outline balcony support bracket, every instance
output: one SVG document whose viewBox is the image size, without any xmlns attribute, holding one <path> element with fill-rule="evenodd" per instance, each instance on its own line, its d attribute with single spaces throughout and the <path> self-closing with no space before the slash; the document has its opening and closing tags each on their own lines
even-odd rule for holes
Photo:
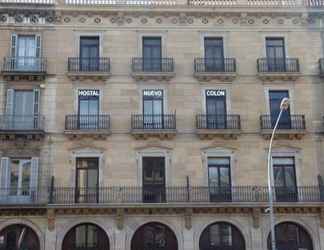
<svg viewBox="0 0 324 250">
<path fill-rule="evenodd" d="M 320 227 L 324 229 L 324 207 L 323 205 L 320 209 Z"/>
<path fill-rule="evenodd" d="M 47 216 L 48 230 L 50 231 L 54 231 L 55 229 L 55 219 L 56 217 L 55 213 L 55 209 L 53 209 L 49 208 L 48 210 L 47 208 Z"/>
<path fill-rule="evenodd" d="M 259 208 L 253 208 L 252 211 L 253 226 L 256 230 L 257 229 L 261 226 L 260 225 L 261 209 Z"/>
<path fill-rule="evenodd" d="M 186 209 L 185 210 L 184 218 L 185 220 L 185 226 L 187 230 L 191 230 L 192 226 L 192 219 L 193 209 L 188 208 Z"/>
<path fill-rule="evenodd" d="M 123 208 L 117 208 L 116 211 L 116 218 L 115 216 L 116 221 L 116 225 L 118 230 L 122 230 L 124 227 L 124 213 L 125 213 Z"/>
</svg>

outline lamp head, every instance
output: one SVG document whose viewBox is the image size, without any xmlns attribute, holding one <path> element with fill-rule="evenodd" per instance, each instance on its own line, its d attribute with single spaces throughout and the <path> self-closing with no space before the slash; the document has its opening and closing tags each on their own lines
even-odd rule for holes
<svg viewBox="0 0 324 250">
<path fill-rule="evenodd" d="M 280 109 L 283 110 L 287 110 L 289 107 L 289 99 L 285 97 L 286 98 L 283 98 L 280 105 Z"/>
</svg>

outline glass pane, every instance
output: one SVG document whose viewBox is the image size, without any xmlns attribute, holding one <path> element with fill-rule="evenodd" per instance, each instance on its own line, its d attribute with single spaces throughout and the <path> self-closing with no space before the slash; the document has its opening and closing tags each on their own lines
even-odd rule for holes
<svg viewBox="0 0 324 250">
<path fill-rule="evenodd" d="M 279 167 L 274 167 L 274 176 L 275 186 L 279 186 L 281 187 L 285 185 L 284 174 L 283 168 Z"/>
<path fill-rule="evenodd" d="M 222 186 L 226 186 L 230 185 L 230 179 L 229 172 L 229 168 L 225 168 L 224 167 L 220 168 L 220 185 Z"/>
<path fill-rule="evenodd" d="M 98 243 L 97 234 L 97 228 L 95 226 L 89 225 L 88 228 L 88 233 L 87 240 L 88 238 L 87 246 L 90 247 L 96 247 Z"/>
<path fill-rule="evenodd" d="M 24 160 L 21 165 L 22 167 L 22 175 L 21 179 L 22 195 L 29 195 L 30 182 L 31 172 L 31 161 L 29 160 L 26 161 Z"/>
<path fill-rule="evenodd" d="M 209 233 L 210 241 L 210 246 L 220 246 L 221 244 L 221 237 L 219 228 L 219 224 L 215 224 L 211 226 L 210 227 Z"/>
<path fill-rule="evenodd" d="M 290 157 L 273 157 L 272 160 L 273 165 L 294 165 L 294 158 Z"/>
<path fill-rule="evenodd" d="M 81 225 L 75 228 L 75 243 L 76 247 L 86 247 L 86 225 Z"/>
<path fill-rule="evenodd" d="M 289 187 L 291 187 L 295 188 L 296 183 L 295 182 L 296 180 L 295 175 L 295 171 L 293 167 L 286 167 L 285 170 L 286 185 Z"/>
<path fill-rule="evenodd" d="M 97 187 L 98 181 L 98 173 L 97 169 L 90 169 L 87 171 L 88 173 L 87 179 L 88 183 L 88 187 L 91 188 L 95 189 Z"/>
<path fill-rule="evenodd" d="M 144 104 L 143 102 L 144 108 L 144 114 L 149 115 L 153 114 L 153 100 L 144 100 Z"/>
<path fill-rule="evenodd" d="M 209 185 L 212 186 L 219 186 L 219 182 L 218 169 L 217 167 L 210 167 L 208 168 L 209 174 Z"/>
<path fill-rule="evenodd" d="M 208 159 L 208 165 L 229 165 L 230 163 L 230 159 L 227 157 L 223 158 L 219 157 L 216 158 L 210 157 Z"/>
<path fill-rule="evenodd" d="M 19 160 L 11 160 L 10 169 L 10 195 L 16 195 L 18 194 L 18 190 L 19 172 L 19 164 L 20 164 Z"/>
</svg>

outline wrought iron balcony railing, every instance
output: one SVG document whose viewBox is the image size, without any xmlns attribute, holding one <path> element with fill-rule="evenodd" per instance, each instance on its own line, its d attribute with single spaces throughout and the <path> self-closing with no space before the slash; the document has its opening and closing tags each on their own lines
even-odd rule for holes
<svg viewBox="0 0 324 250">
<path fill-rule="evenodd" d="M 197 129 L 239 129 L 241 128 L 240 119 L 240 115 L 220 115 L 202 114 L 198 114 L 196 117 L 196 125 Z"/>
<path fill-rule="evenodd" d="M 46 187 L 32 188 L 28 186 L 29 187 L 16 188 L 18 187 L 10 188 L 0 188 L 0 206 L 13 205 L 21 205 L 44 204 L 44 205 L 48 203 L 49 191 L 48 187 Z"/>
<path fill-rule="evenodd" d="M 106 114 L 83 115 L 77 114 L 73 114 L 71 115 L 67 115 L 65 119 L 65 129 L 68 130 L 109 130 L 110 128 L 110 115 Z"/>
<path fill-rule="evenodd" d="M 143 130 L 147 129 L 148 130 L 164 130 L 162 129 L 169 130 L 175 130 L 176 128 L 176 115 L 174 114 L 163 114 L 159 115 L 135 114 L 131 116 L 131 125 L 132 129 L 138 129 Z"/>
<path fill-rule="evenodd" d="M 286 117 L 282 116 L 278 124 L 278 129 L 293 130 L 305 130 L 306 127 L 305 122 L 305 116 L 303 115 L 290 115 Z M 273 129 L 275 125 L 277 117 L 269 115 L 261 115 L 260 117 L 260 121 L 261 129 Z"/>
<path fill-rule="evenodd" d="M 231 187 L 227 186 L 221 187 L 214 186 L 208 187 L 209 186 L 163 187 L 121 187 L 76 188 L 68 187 L 54 187 L 51 192 L 49 204 L 60 204 L 71 205 L 81 203 L 121 204 L 120 203 L 130 204 L 139 203 L 211 203 L 220 202 L 243 203 L 263 203 L 268 201 L 268 188 L 265 186 L 241 186 Z M 274 198 L 276 202 L 324 202 L 324 187 L 314 186 L 304 186 L 300 187 L 274 187 Z"/>
<path fill-rule="evenodd" d="M 143 57 L 145 58 L 132 58 L 132 69 L 133 73 L 173 73 L 174 71 L 174 62 L 173 58 L 147 58 Z"/>
<path fill-rule="evenodd" d="M 87 58 L 89 57 L 84 58 L 84 57 L 80 58 L 78 57 L 74 57 L 72 58 L 68 58 L 68 72 L 72 72 L 74 73 L 78 72 L 85 73 L 97 72 L 104 73 L 110 73 L 110 58 L 102 57 L 95 57 Z"/>
<path fill-rule="evenodd" d="M 259 73 L 299 73 L 300 71 L 299 64 L 299 60 L 296 58 L 260 58 L 258 59 L 257 60 L 257 68 Z"/>
<path fill-rule="evenodd" d="M 37 114 L 39 115 L 0 115 L 0 131 L 40 131 L 44 130 L 44 116 Z"/>
<path fill-rule="evenodd" d="M 196 73 L 235 73 L 236 71 L 236 62 L 235 58 L 195 58 L 194 61 L 194 69 Z"/>
<path fill-rule="evenodd" d="M 47 62 L 46 58 L 42 57 L 5 57 L 4 60 L 3 65 L 2 72 L 7 73 L 25 73 L 23 74 L 30 73 L 34 73 L 45 74 L 47 69 Z"/>
</svg>

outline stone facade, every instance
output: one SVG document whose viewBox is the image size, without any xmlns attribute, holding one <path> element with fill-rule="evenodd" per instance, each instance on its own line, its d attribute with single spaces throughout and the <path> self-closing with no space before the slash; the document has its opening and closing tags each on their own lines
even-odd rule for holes
<svg viewBox="0 0 324 250">
<path fill-rule="evenodd" d="M 179 250 L 199 250 L 200 235 L 207 226 L 215 222 L 227 222 L 237 227 L 245 238 L 245 250 L 265 250 L 270 229 L 266 201 L 251 200 L 227 202 L 191 201 L 156 203 L 130 202 L 117 198 L 112 202 L 104 202 L 97 204 L 78 204 L 70 197 L 62 203 L 55 202 L 56 197 L 65 192 L 70 194 L 76 184 L 76 159 L 82 157 L 98 158 L 98 187 L 143 187 L 143 157 L 165 157 L 165 186 L 170 187 L 186 187 L 188 183 L 193 187 L 208 187 L 208 157 L 229 157 L 231 185 L 235 187 L 267 187 L 267 156 L 269 139 L 260 126 L 260 115 L 270 113 L 269 90 L 289 90 L 290 114 L 305 115 L 306 128 L 301 131 L 287 130 L 275 139 L 273 149 L 273 157 L 294 157 L 297 187 L 309 187 L 317 198 L 307 198 L 307 192 L 299 194 L 300 201 L 276 203 L 276 222 L 293 222 L 304 228 L 310 235 L 314 250 L 324 249 L 324 204 L 321 195 L 321 178 L 324 174 L 323 139 L 323 86 L 319 68 L 319 60 L 323 55 L 324 44 L 322 28 L 323 12 L 322 6 L 312 7 L 297 2 L 291 6 L 260 5 L 252 0 L 231 6 L 232 1 L 215 1 L 212 6 L 197 5 L 197 1 L 181 2 L 160 1 L 157 6 L 128 4 L 94 5 L 71 4 L 59 2 L 53 5 L 40 2 L 34 5 L 21 3 L 8 4 L 0 0 L 0 58 L 11 57 L 12 34 L 23 35 L 39 35 L 41 40 L 41 56 L 47 59 L 46 76 L 27 76 L 18 72 L 0 74 L 0 114 L 5 114 L 8 101 L 7 89 L 22 90 L 40 89 L 39 112 L 45 117 L 44 134 L 24 136 L 15 132 L 1 130 L 0 157 L 5 158 L 34 157 L 38 159 L 38 190 L 42 190 L 41 201 L 30 204 L 0 202 L 0 232 L 9 225 L 22 224 L 31 227 L 40 239 L 40 250 L 61 250 L 64 237 L 71 228 L 81 223 L 94 223 L 107 233 L 112 250 L 131 250 L 131 239 L 140 226 L 150 222 L 160 222 L 172 229 L 177 238 Z M 145 89 L 163 90 L 163 108 L 165 114 L 176 114 L 176 131 L 159 131 L 152 134 L 145 131 L 139 136 L 132 131 L 131 115 L 143 113 L 143 93 Z M 226 113 L 240 115 L 240 129 L 234 132 L 222 131 L 199 136 L 196 125 L 196 114 L 206 114 L 206 90 L 226 90 Z M 66 115 L 78 114 L 78 93 L 80 89 L 99 90 L 99 113 L 110 115 L 110 132 L 86 131 L 66 131 Z M 227 75 L 196 76 L 194 69 L 194 58 L 204 57 L 204 41 L 205 37 L 223 37 L 224 57 L 236 59 L 236 73 Z M 174 70 L 173 74 L 133 75 L 131 58 L 142 57 L 142 37 L 161 37 L 163 57 L 174 58 Z M 69 74 L 68 57 L 79 57 L 79 42 L 81 36 L 99 36 L 99 56 L 110 58 L 110 74 L 84 74 L 80 72 Z M 286 57 L 298 58 L 300 70 L 292 76 L 286 72 L 278 74 L 262 75 L 257 71 L 257 59 L 266 57 L 265 41 L 267 37 L 284 37 Z"/>
</svg>

